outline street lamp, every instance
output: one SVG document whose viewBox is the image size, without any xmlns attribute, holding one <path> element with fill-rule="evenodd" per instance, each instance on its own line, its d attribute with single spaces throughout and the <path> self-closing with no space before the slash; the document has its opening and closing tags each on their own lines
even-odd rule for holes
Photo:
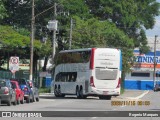
<svg viewBox="0 0 160 120">
<path fill-rule="evenodd" d="M 52 42 L 52 61 L 54 59 L 55 51 L 56 38 L 56 34 L 58 21 L 56 20 L 50 20 L 48 23 L 47 28 L 51 31 L 53 31 Z"/>
</svg>

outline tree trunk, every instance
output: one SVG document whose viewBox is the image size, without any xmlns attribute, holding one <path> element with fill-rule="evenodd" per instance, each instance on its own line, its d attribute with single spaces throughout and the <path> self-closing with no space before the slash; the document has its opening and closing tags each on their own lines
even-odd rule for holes
<svg viewBox="0 0 160 120">
<path fill-rule="evenodd" d="M 43 69 L 43 71 L 46 71 L 47 69 L 48 57 L 45 57 Z"/>
</svg>

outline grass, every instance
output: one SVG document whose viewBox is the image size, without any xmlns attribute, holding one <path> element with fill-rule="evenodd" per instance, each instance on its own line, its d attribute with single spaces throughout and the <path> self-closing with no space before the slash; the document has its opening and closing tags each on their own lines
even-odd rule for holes
<svg viewBox="0 0 160 120">
<path fill-rule="evenodd" d="M 121 93 L 122 95 L 125 91 L 123 87 L 121 87 L 120 95 Z"/>
</svg>

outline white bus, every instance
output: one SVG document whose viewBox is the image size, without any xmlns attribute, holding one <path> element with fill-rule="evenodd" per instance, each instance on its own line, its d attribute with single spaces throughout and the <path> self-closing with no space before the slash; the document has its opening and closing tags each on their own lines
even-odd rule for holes
<svg viewBox="0 0 160 120">
<path fill-rule="evenodd" d="M 100 100 L 101 99 L 111 99 L 111 96 L 116 96 L 120 95 L 120 83 L 121 79 L 122 63 L 122 59 L 121 50 L 117 49 L 109 48 L 88 48 L 84 49 L 80 49 L 68 50 L 60 51 L 56 57 L 55 63 L 54 82 L 53 86 L 54 88 L 54 93 L 56 97 L 63 97 L 66 95 L 76 95 L 78 99 L 79 98 L 85 98 L 88 96 L 98 96 Z"/>
</svg>

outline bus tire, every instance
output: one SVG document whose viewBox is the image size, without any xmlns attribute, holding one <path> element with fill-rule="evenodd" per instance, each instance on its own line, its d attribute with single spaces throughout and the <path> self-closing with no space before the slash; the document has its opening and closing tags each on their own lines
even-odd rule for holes
<svg viewBox="0 0 160 120">
<path fill-rule="evenodd" d="M 83 94 L 83 87 L 81 87 L 79 93 L 80 93 L 80 97 L 81 99 L 85 99 L 87 96 Z"/>
<path fill-rule="evenodd" d="M 61 94 L 60 97 L 65 97 L 65 94 Z"/>
<path fill-rule="evenodd" d="M 76 89 L 76 95 L 79 100 L 80 97 L 80 92 L 78 86 Z"/>
<path fill-rule="evenodd" d="M 54 93 L 55 97 L 59 97 L 58 92 L 57 86 L 55 86 L 54 89 Z"/>
<path fill-rule="evenodd" d="M 58 95 L 60 98 L 62 94 L 61 93 L 61 88 L 62 87 L 58 86 Z"/>
</svg>

